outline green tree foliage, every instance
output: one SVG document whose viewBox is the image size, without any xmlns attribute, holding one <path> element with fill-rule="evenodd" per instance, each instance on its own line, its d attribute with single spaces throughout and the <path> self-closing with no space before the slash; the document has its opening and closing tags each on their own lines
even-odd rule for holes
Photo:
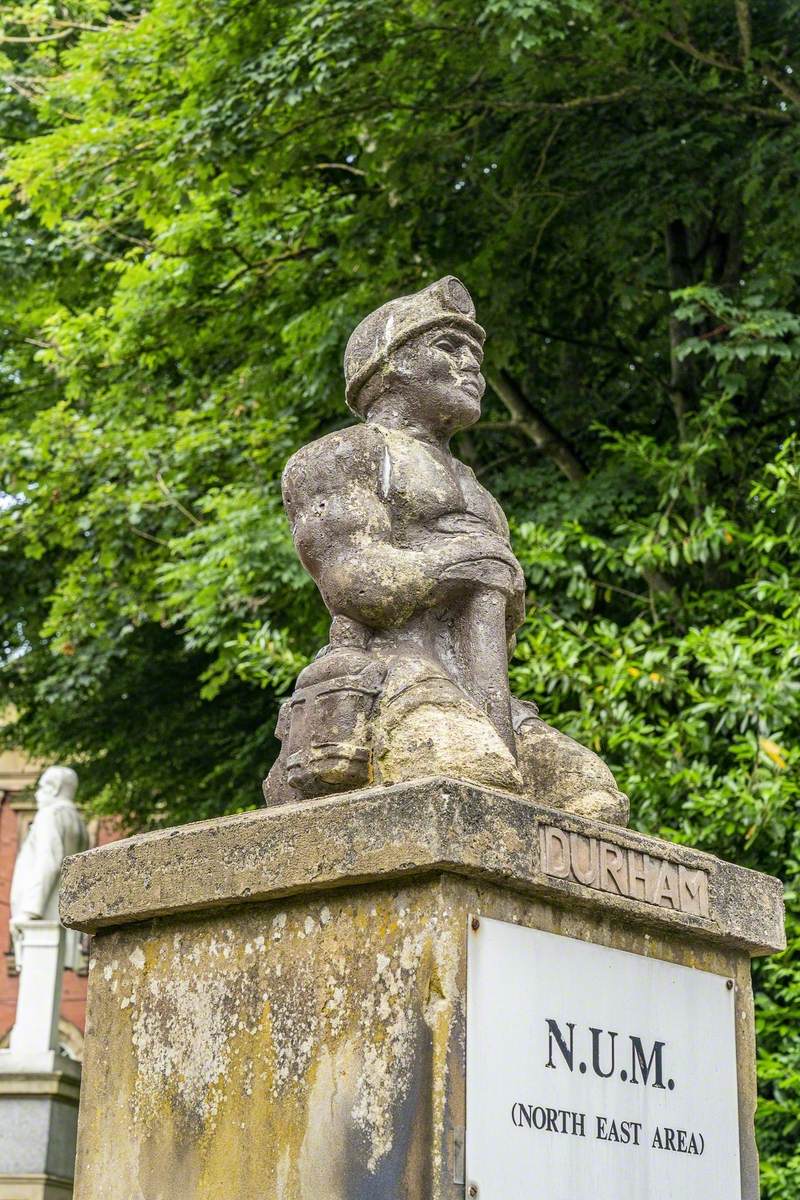
<svg viewBox="0 0 800 1200">
<path fill-rule="evenodd" d="M 325 612 L 295 559 L 280 503 L 279 470 L 296 446 L 346 423 L 340 362 L 351 326 L 377 303 L 452 271 L 468 283 L 489 333 L 485 419 L 455 447 L 505 504 L 530 586 L 529 615 L 512 668 L 515 690 L 538 701 L 546 717 L 606 755 L 632 799 L 633 823 L 781 875 L 787 881 L 791 950 L 757 972 L 762 1092 L 759 1132 L 768 1200 L 800 1196 L 800 1049 L 792 1027 L 800 1010 L 798 906 L 800 678 L 798 364 L 800 360 L 798 151 L 800 7 L 792 0 L 156 0 L 146 9 L 107 0 L 33 0 L 2 8 L 0 119 L 5 137 L 0 314 L 0 444 L 3 695 L 20 713 L 14 734 L 33 750 L 80 764 L 85 798 L 139 826 L 253 805 L 272 754 L 276 704 L 326 634 Z"/>
</svg>

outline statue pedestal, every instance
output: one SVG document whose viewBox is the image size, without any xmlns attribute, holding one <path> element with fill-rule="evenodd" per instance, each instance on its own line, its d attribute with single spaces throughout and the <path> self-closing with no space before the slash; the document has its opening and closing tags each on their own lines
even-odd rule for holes
<svg viewBox="0 0 800 1200">
<path fill-rule="evenodd" d="M 0 1050 L 0 1200 L 66 1200 L 72 1193 L 81 1067 L 58 1050 L 58 1023 L 63 969 L 64 931 L 59 922 L 37 921 L 22 922 L 20 980 L 15 1021 L 7 1050 Z"/>
<path fill-rule="evenodd" d="M 58 1023 L 62 985 L 64 954 L 64 930 L 58 921 L 30 920 L 18 924 L 21 934 L 19 987 L 15 1021 L 9 1040 L 9 1052 L 19 1069 L 31 1071 L 53 1071 L 61 1057 L 58 1050 Z"/>
<path fill-rule="evenodd" d="M 567 1091 L 575 1119 L 583 1086 L 604 1087 L 605 1062 L 595 1064 L 568 1005 L 608 1001 L 624 951 L 625 979 L 643 978 L 641 996 L 624 991 L 613 1029 L 633 1047 L 633 1067 L 664 1137 L 673 1101 L 691 1105 L 694 1092 L 678 1040 L 692 1022 L 692 984 L 699 982 L 730 1019 L 729 1040 L 720 1032 L 720 1060 L 692 1064 L 699 1081 L 718 1078 L 733 1122 L 724 1143 L 703 1125 L 709 1147 L 741 1183 L 741 1200 L 756 1199 L 754 1031 L 749 959 L 784 945 L 780 883 L 691 849 L 536 806 L 506 794 L 436 778 L 203 822 L 111 844 L 67 860 L 62 883 L 62 917 L 69 926 L 94 932 L 75 1200 L 219 1200 L 462 1200 L 518 1200 L 464 1174 L 480 1157 L 481 1106 L 515 1135 L 509 1155 L 560 1153 L 589 1165 L 563 1182 L 573 1200 L 604 1196 L 600 1139 L 561 1136 L 567 1108 L 529 1090 L 511 1097 L 529 1103 L 519 1126 L 503 1095 L 508 1043 L 495 1063 L 490 1041 L 506 1031 L 520 1057 Z M 710 1158 L 683 1152 L 690 1132 L 670 1128 L 675 1153 L 640 1146 L 609 1183 L 619 1200 L 655 1200 L 672 1161 L 702 1171 Z M 524 939 L 546 935 L 564 955 L 601 955 L 602 963 L 551 986 Z M 498 967 L 469 941 L 486 937 L 487 954 L 499 929 L 525 943 Z M 515 1026 L 523 969 L 532 989 L 530 1030 Z M 610 1096 L 606 1116 L 633 1114 L 638 1090 L 630 1087 L 623 1105 Z M 664 1040 L 645 1017 L 652 1008 L 671 1026 Z M 653 971 L 669 976 L 662 992 L 653 991 Z M 489 1083 L 475 1093 L 476 1066 Z M 587 1136 L 597 1115 L 585 1108 Z M 718 1199 L 705 1185 L 691 1194 Z"/>
</svg>

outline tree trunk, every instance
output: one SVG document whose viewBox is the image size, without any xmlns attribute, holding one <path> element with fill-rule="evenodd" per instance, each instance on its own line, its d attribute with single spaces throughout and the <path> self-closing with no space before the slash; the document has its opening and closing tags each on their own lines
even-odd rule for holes
<svg viewBox="0 0 800 1200">
<path fill-rule="evenodd" d="M 689 359 L 681 361 L 678 357 L 678 351 L 681 345 L 692 333 L 691 326 L 671 315 L 669 325 L 671 360 L 670 393 L 680 440 L 684 441 L 686 437 L 686 413 L 692 404 L 696 389 L 696 375 L 694 365 Z M 695 282 L 687 227 L 681 219 L 668 222 L 665 235 L 668 285 L 671 291 L 687 287 Z"/>
</svg>

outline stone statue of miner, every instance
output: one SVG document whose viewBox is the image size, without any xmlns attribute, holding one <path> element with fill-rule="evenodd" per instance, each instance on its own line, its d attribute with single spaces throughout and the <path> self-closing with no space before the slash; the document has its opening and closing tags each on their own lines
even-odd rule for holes
<svg viewBox="0 0 800 1200">
<path fill-rule="evenodd" d="M 329 643 L 298 678 L 295 693 L 282 707 L 277 732 L 283 748 L 264 786 L 268 804 L 442 775 L 527 796 L 541 804 L 625 824 L 629 805 L 605 764 L 594 753 L 539 720 L 535 705 L 514 699 L 508 687 L 508 655 L 525 614 L 525 578 L 510 546 L 508 525 L 499 505 L 449 449 L 450 436 L 479 420 L 485 383 L 481 370 L 485 332 L 476 322 L 473 302 L 462 283 L 450 275 L 414 294 L 390 301 L 365 318 L 353 332 L 345 351 L 346 402 L 363 423 L 326 436 L 300 449 L 288 462 L 283 477 L 283 496 L 297 550 L 333 617 Z"/>
<path fill-rule="evenodd" d="M 88 834 L 84 821 L 74 802 L 79 778 L 73 769 L 61 766 L 51 766 L 42 773 L 36 791 L 37 811 L 15 861 L 10 894 L 10 926 L 18 968 L 21 957 L 20 944 L 22 934 L 18 923 L 34 920 L 59 921 L 59 886 L 61 866 L 65 857 L 88 849 Z M 79 932 L 67 929 L 64 933 L 66 939 L 64 965 L 75 970 L 80 964 Z"/>
</svg>

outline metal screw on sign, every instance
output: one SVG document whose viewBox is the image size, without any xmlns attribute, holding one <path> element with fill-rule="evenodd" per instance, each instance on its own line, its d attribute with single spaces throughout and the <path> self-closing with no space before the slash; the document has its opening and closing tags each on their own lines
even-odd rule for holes
<svg viewBox="0 0 800 1200">
<path fill-rule="evenodd" d="M 732 990 L 734 986 L 734 984 L 733 980 L 729 979 L 726 982 L 726 987 L 728 990 Z"/>
<path fill-rule="evenodd" d="M 471 922 L 471 926 L 473 931 L 477 931 L 480 927 L 480 919 L 477 917 L 473 917 Z M 477 1194 L 477 1188 L 475 1193 L 469 1193 L 472 1194 Z"/>
<path fill-rule="evenodd" d="M 478 1194 L 478 1189 L 477 1185 L 473 1184 L 469 1186 L 469 1197 L 476 1197 Z"/>
</svg>

